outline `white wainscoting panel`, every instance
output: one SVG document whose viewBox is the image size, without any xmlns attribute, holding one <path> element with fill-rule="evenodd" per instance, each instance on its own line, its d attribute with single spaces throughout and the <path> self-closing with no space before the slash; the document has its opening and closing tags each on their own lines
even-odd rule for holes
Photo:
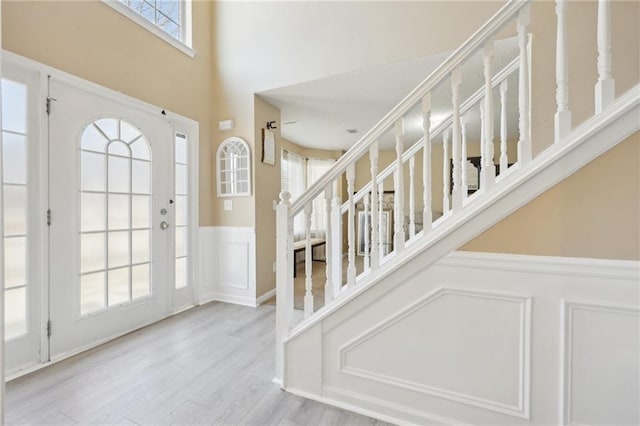
<svg viewBox="0 0 640 426">
<path fill-rule="evenodd" d="M 636 425 L 640 423 L 640 348 L 638 336 L 640 336 L 640 311 L 637 306 L 610 306 L 584 303 L 566 302 L 564 306 L 565 317 L 564 336 L 564 366 L 563 383 L 564 387 L 562 420 L 564 424 L 601 424 Z"/>
<path fill-rule="evenodd" d="M 284 377 L 284 389 L 335 405 L 346 407 L 401 424 L 559 424 L 638 424 L 640 337 L 638 306 L 640 298 L 640 262 L 454 252 L 431 267 L 424 267 L 419 256 L 325 317 L 313 327 L 314 352 L 321 346 L 321 366 L 307 366 L 323 374 L 290 369 Z M 299 365 L 312 355 L 306 330 L 295 331 L 285 344 L 286 359 Z"/>
<path fill-rule="evenodd" d="M 255 253 L 255 235 L 254 228 L 228 227 L 200 227 L 200 246 L 202 286 L 199 293 L 199 304 L 214 300 L 251 306 L 257 306 L 256 296 Z"/>
</svg>

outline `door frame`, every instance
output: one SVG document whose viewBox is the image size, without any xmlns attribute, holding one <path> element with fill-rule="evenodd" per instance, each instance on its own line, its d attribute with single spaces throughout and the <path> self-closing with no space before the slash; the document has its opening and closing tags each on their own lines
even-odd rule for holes
<svg viewBox="0 0 640 426">
<path fill-rule="evenodd" d="M 46 332 L 49 315 L 49 231 L 46 221 L 46 210 L 49 205 L 49 140 L 47 106 L 49 77 L 53 77 L 69 85 L 95 94 L 130 107 L 154 114 L 161 112 L 166 116 L 172 135 L 178 132 L 188 134 L 190 146 L 189 155 L 189 193 L 195 195 L 189 198 L 189 209 L 190 231 L 188 272 L 191 279 L 191 293 L 186 304 L 178 307 L 174 306 L 175 288 L 168 289 L 168 316 L 195 306 L 199 302 L 198 291 L 200 284 L 198 243 L 199 234 L 199 122 L 189 118 L 105 87 L 49 66 L 5 50 L 0 50 L 0 56 L 3 63 L 26 69 L 39 75 L 37 91 L 37 119 L 33 120 L 37 127 L 33 136 L 38 138 L 37 144 L 40 150 L 38 187 L 39 191 L 38 197 L 41 213 L 40 228 L 43 232 L 36 238 L 40 244 L 41 259 L 39 263 L 40 291 L 40 324 L 35 324 L 41 331 L 40 345 L 41 351 L 40 363 L 6 374 L 3 361 L 0 367 L 0 379 L 4 378 L 2 382 L 14 379 L 72 356 L 80 352 L 104 343 L 99 341 L 51 361 L 49 354 L 49 339 Z M 0 306 L 0 324 L 2 341 L 0 347 L 4 350 L 4 309 Z"/>
</svg>

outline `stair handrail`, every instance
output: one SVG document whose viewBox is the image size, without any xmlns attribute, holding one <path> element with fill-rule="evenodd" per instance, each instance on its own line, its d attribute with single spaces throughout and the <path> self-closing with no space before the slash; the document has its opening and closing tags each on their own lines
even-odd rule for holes
<svg viewBox="0 0 640 426">
<path fill-rule="evenodd" d="M 289 217 L 295 216 L 303 209 L 305 205 L 313 201 L 330 184 L 342 175 L 350 165 L 368 152 L 370 146 L 426 95 L 444 81 L 455 70 L 471 57 L 489 39 L 502 29 L 504 25 L 510 23 L 519 11 L 529 4 L 530 0 L 509 0 L 502 8 L 456 50 L 435 70 L 401 101 L 342 156 L 336 162 L 331 168 L 308 189 L 289 206 Z"/>
<path fill-rule="evenodd" d="M 499 86 L 501 82 L 508 78 L 514 72 L 519 69 L 519 54 L 498 73 L 492 79 L 492 87 L 495 88 Z M 482 87 L 475 92 L 465 101 L 461 104 L 460 111 L 461 115 L 467 112 L 483 98 L 485 89 Z M 432 144 L 435 143 L 435 138 L 452 125 L 453 121 L 453 113 L 449 113 L 446 117 L 441 120 L 430 132 L 432 139 Z M 421 137 L 408 149 L 403 153 L 402 160 L 403 164 L 423 148 L 424 144 L 424 137 Z M 392 174 L 397 167 L 397 158 L 393 158 L 395 159 L 382 171 L 378 174 L 377 181 L 381 182 Z M 365 195 L 371 191 L 371 180 L 353 196 L 354 202 L 360 201 Z M 341 207 L 341 212 L 344 213 L 348 210 L 349 201 L 345 201 Z"/>
</svg>

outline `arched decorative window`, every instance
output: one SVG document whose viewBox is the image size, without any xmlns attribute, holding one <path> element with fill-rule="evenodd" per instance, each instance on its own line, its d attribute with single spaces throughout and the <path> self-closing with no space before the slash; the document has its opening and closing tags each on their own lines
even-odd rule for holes
<svg viewBox="0 0 640 426">
<path fill-rule="evenodd" d="M 152 169 L 150 146 L 141 131 L 126 120 L 119 118 L 102 118 L 91 123 L 85 128 L 80 141 L 81 170 L 80 185 L 80 310 L 83 315 L 104 310 L 151 294 L 151 227 Z"/>
<path fill-rule="evenodd" d="M 236 137 L 231 137 L 224 140 L 218 149 L 217 153 L 218 187 L 218 197 L 244 196 L 251 194 L 251 179 L 250 150 L 248 145 L 243 139 Z"/>
</svg>

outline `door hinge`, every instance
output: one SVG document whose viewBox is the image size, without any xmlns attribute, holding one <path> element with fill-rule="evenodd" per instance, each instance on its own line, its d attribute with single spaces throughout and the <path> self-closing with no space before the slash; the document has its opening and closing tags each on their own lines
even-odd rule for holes
<svg viewBox="0 0 640 426">
<path fill-rule="evenodd" d="M 48 338 L 51 337 L 52 331 L 52 324 L 51 320 L 48 320 L 47 323 L 47 336 Z"/>
<path fill-rule="evenodd" d="M 46 213 L 46 218 L 48 227 L 49 226 L 51 226 L 51 211 L 49 208 Z"/>
<path fill-rule="evenodd" d="M 57 99 L 51 97 L 47 97 L 46 100 L 46 111 L 47 115 L 50 115 L 51 113 L 51 105 L 52 101 L 57 101 Z"/>
</svg>

